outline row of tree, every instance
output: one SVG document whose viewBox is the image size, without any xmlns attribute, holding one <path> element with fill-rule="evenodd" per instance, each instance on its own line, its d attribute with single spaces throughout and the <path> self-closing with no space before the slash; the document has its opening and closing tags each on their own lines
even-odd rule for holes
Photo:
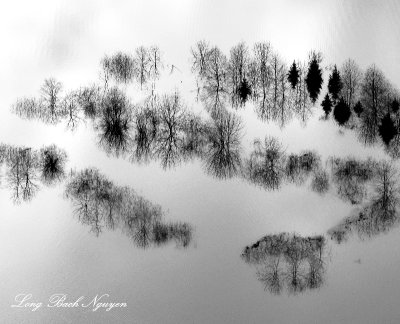
<svg viewBox="0 0 400 324">
<path fill-rule="evenodd" d="M 40 150 L 35 150 L 25 147 L 18 147 L 2 144 L 0 144 L 0 169 L 5 164 L 5 174 L 4 176 L 7 186 L 12 192 L 11 197 L 14 203 L 19 203 L 22 201 L 30 201 L 40 188 L 40 183 L 49 186 L 53 185 L 65 178 L 65 166 L 67 159 L 67 155 L 65 151 L 53 145 L 41 148 Z"/>
<path fill-rule="evenodd" d="M 265 285 L 265 289 L 275 294 L 280 294 L 285 288 L 289 294 L 295 294 L 304 292 L 310 289 L 320 288 L 323 284 L 325 280 L 325 276 L 327 260 L 326 249 L 326 240 L 324 236 L 313 236 L 303 237 L 296 234 L 281 233 L 276 235 L 267 235 L 252 245 L 245 247 L 242 256 L 246 263 L 252 264 L 256 264 L 258 279 Z"/>
<path fill-rule="evenodd" d="M 171 241 L 175 241 L 177 245 L 185 247 L 189 245 L 192 237 L 192 228 L 189 224 L 180 222 L 164 223 L 163 218 L 164 214 L 160 206 L 152 203 L 138 194 L 131 187 L 123 187 L 117 186 L 109 180 L 95 168 L 89 168 L 73 174 L 66 185 L 65 195 L 74 204 L 75 212 L 80 222 L 84 225 L 90 226 L 92 232 L 98 236 L 104 229 L 113 230 L 118 228 L 134 242 L 139 247 L 145 248 L 151 245 L 159 246 L 167 243 Z"/>
<path fill-rule="evenodd" d="M 141 46 L 136 48 L 133 55 L 120 52 L 118 52 L 111 56 L 106 56 L 101 60 L 101 64 L 105 86 L 106 88 L 110 80 L 114 80 L 117 84 L 121 83 L 126 84 L 131 83 L 134 79 L 140 84 L 141 88 L 150 81 L 154 81 L 158 79 L 164 66 L 161 55 L 160 49 L 156 46 L 152 46 L 148 48 Z"/>
<path fill-rule="evenodd" d="M 276 52 L 272 48 L 270 43 L 264 42 L 256 43 L 251 51 L 243 41 L 232 48 L 228 58 L 217 46 L 210 46 L 205 40 L 197 42 L 191 50 L 192 56 L 192 70 L 197 76 L 199 98 L 206 102 L 206 107 L 210 112 L 214 112 L 222 102 L 230 100 L 233 107 L 243 106 L 249 98 L 255 103 L 257 113 L 262 120 L 278 120 L 282 126 L 290 119 L 290 115 L 294 110 L 305 121 L 309 112 L 311 103 L 315 103 L 318 98 L 323 82 L 323 78 L 321 65 L 322 59 L 321 53 L 310 52 L 308 63 L 293 63 L 289 69 Z"/>
<path fill-rule="evenodd" d="M 381 70 L 374 65 L 367 68 L 363 73 L 354 60 L 349 59 L 343 65 L 340 70 L 335 65 L 329 77 L 328 87 L 328 91 L 321 105 L 327 117 L 333 109 L 333 116 L 339 125 L 355 126 L 358 130 L 360 139 L 366 144 L 370 144 L 374 143 L 379 135 L 385 145 L 389 145 L 393 138 L 398 135 L 400 125 L 399 120 L 399 104 L 400 92 L 389 81 Z M 359 118 L 351 118 L 353 115 Z"/>
<path fill-rule="evenodd" d="M 369 178 L 373 183 L 372 199 L 361 207 L 354 210 L 351 215 L 347 217 L 338 224 L 329 230 L 328 234 L 338 243 L 346 241 L 351 233 L 356 232 L 361 238 L 368 237 L 372 237 L 388 231 L 399 224 L 400 219 L 398 211 L 400 196 L 398 172 L 396 168 L 391 164 L 387 162 L 381 162 L 375 165 L 374 172 L 370 170 L 365 170 L 358 174 L 354 174 L 354 176 L 365 181 Z M 365 163 L 362 168 L 364 169 Z"/>
</svg>

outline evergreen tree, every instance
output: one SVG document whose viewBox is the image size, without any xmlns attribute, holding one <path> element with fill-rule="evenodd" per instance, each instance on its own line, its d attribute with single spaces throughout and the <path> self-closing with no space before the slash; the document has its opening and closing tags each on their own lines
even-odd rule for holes
<svg viewBox="0 0 400 324">
<path fill-rule="evenodd" d="M 338 124 L 342 126 L 343 125 L 348 121 L 351 115 L 351 111 L 349 106 L 346 103 L 342 97 L 336 105 L 333 112 L 335 120 L 339 123 Z"/>
<path fill-rule="evenodd" d="M 353 107 L 355 113 L 356 113 L 359 118 L 360 116 L 363 111 L 364 110 L 362 105 L 360 101 L 358 101 L 354 107 L 354 109 Z"/>
<path fill-rule="evenodd" d="M 306 82 L 308 92 L 313 103 L 316 101 L 319 95 L 322 86 L 323 80 L 322 75 L 322 71 L 319 64 L 320 64 L 320 60 L 319 56 L 315 53 L 312 53 L 311 59 L 309 63 L 309 66 L 307 75 L 305 80 Z"/>
<path fill-rule="evenodd" d="M 329 93 L 332 95 L 332 99 L 337 100 L 339 96 L 340 92 L 343 87 L 343 84 L 340 75 L 339 71 L 337 69 L 336 65 L 335 65 L 331 75 L 329 76 L 328 89 Z"/>
<path fill-rule="evenodd" d="M 295 62 L 294 61 L 288 73 L 288 80 L 292 87 L 292 89 L 296 89 L 295 88 L 298 83 L 300 75 L 300 72 L 297 67 Z"/>
<path fill-rule="evenodd" d="M 382 118 L 381 123 L 379 127 L 379 133 L 383 141 L 387 146 L 393 138 L 393 137 L 397 135 L 397 131 L 393 121 L 389 113 L 388 113 Z"/>
<path fill-rule="evenodd" d="M 391 106 L 392 112 L 397 113 L 395 112 L 399 111 L 400 105 L 397 99 L 394 99 Z"/>
<path fill-rule="evenodd" d="M 332 110 L 332 102 L 328 94 L 327 93 L 321 105 L 325 113 L 325 116 L 328 117 L 328 116 Z"/>
</svg>

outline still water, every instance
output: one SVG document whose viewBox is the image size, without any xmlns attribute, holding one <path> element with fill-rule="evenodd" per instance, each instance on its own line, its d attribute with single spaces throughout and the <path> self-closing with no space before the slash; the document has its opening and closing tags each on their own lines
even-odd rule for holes
<svg viewBox="0 0 400 324">
<path fill-rule="evenodd" d="M 344 229 L 344 219 L 354 220 L 374 196 L 374 183 L 367 181 L 365 197 L 356 202 L 337 192 L 339 180 L 335 183 L 331 157 L 361 161 L 391 161 L 394 170 L 400 167 L 379 142 L 371 146 L 362 145 L 355 130 L 338 126 L 333 119 L 324 120 L 319 100 L 306 123 L 295 117 L 282 128 L 276 121 L 260 121 L 252 101 L 237 110 L 227 105 L 227 110 L 242 121 L 238 151 L 244 167 L 230 176 L 220 176 L 209 169 L 209 159 L 196 156 L 166 166 L 158 159 L 149 159 L 148 163 L 140 163 L 125 156 L 107 154 L 91 121 L 85 118 L 72 132 L 63 121 L 54 125 L 35 119 L 22 119 L 10 110 L 18 98 L 37 96 L 45 78 L 53 77 L 62 83 L 66 92 L 96 83 L 101 84 L 101 59 L 118 51 L 133 53 L 137 47 L 157 44 L 163 53 L 164 68 L 156 86 L 157 93 L 172 95 L 178 90 L 186 110 L 198 114 L 214 130 L 211 117 L 201 100 L 197 101 L 196 76 L 191 70 L 191 45 L 204 38 L 228 56 L 231 47 L 244 40 L 250 48 L 256 41 L 270 41 L 273 48 L 288 66 L 294 60 L 307 61 L 309 51 L 314 49 L 323 53 L 324 80 L 330 74 L 326 68 L 352 57 L 363 71 L 374 62 L 396 89 L 400 87 L 400 28 L 399 24 L 400 6 L 395 0 L 382 3 L 375 1 L 259 1 L 249 4 L 243 1 L 227 2 L 154 1 L 43 2 L 33 4 L 26 2 L 11 4 L 0 13 L 2 48 L 0 85 L 2 89 L 0 142 L 12 147 L 31 147 L 31 153 L 54 144 L 67 155 L 64 178 L 51 185 L 46 185 L 37 174 L 35 181 L 38 187 L 33 198 L 16 202 L 5 162 L 2 167 L 0 197 L 2 225 L 0 229 L 1 277 L 0 316 L 3 323 L 364 323 L 399 323 L 400 317 L 398 307 L 400 258 L 395 247 L 399 245 L 399 231 L 394 222 L 370 235 L 358 235 L 357 221 L 347 226 L 351 229 L 347 239 L 339 243 L 332 234 L 335 229 Z M 66 186 L 86 168 L 95 169 L 117 189 L 128 187 L 135 192 L 134 208 L 141 196 L 145 212 L 161 207 L 161 224 L 188 224 L 191 230 L 190 242 L 187 246 L 174 236 L 164 244 L 140 244 L 129 231 L 130 220 L 121 216 L 115 227 L 103 225 L 101 232 L 93 231 L 93 224 L 80 216 L 73 194 L 66 195 Z M 277 188 L 259 181 L 246 165 L 255 150 L 254 139 L 260 139 L 261 147 L 266 136 L 274 136 L 287 156 L 311 151 L 318 155 L 320 169 L 327 172 L 331 185 L 322 193 L 312 189 L 312 171 L 303 184 L 283 180 Z M 34 312 L 29 309 L 11 307 L 17 294 L 32 294 L 32 302 L 47 302 L 52 294 L 67 294 L 71 303 L 83 295 L 88 302 L 97 295 L 109 294 L 111 302 L 126 303 L 128 307 L 109 310 L 86 308 L 41 308 Z M 246 255 L 255 259 L 259 248 L 275 242 L 271 237 L 280 235 L 286 243 L 278 245 L 287 252 L 271 252 L 273 263 L 246 262 Z M 278 260 L 284 287 L 275 295 L 262 279 L 270 278 L 264 271 Z M 119 86 L 134 104 L 140 105 L 151 90 L 135 83 Z M 290 289 L 287 273 L 293 273 L 293 266 L 298 264 L 304 282 L 299 289 Z M 324 236 L 323 249 L 318 250 L 309 239 Z M 309 269 L 316 269 L 311 286 Z M 324 268 L 314 267 L 319 256 Z M 367 163 L 367 170 L 380 168 L 376 165 Z M 327 92 L 325 83 L 319 99 Z"/>
</svg>

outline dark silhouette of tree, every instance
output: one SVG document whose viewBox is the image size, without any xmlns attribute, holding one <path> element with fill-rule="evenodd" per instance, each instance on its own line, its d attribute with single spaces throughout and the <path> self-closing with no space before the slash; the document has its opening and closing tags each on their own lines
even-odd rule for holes
<svg viewBox="0 0 400 324">
<path fill-rule="evenodd" d="M 359 118 L 361 115 L 361 114 L 363 111 L 364 110 L 362 105 L 360 101 L 358 101 L 355 105 L 353 109 L 354 111 L 357 115 Z"/>
<path fill-rule="evenodd" d="M 387 162 L 379 162 L 379 164 L 375 167 L 376 171 L 373 183 L 374 187 L 374 195 L 369 203 L 364 206 L 360 209 L 356 209 L 352 213 L 336 226 L 330 229 L 328 233 L 338 244 L 349 239 L 350 234 L 354 232 L 358 234 L 360 238 L 370 238 L 382 233 L 387 232 L 399 223 L 398 207 L 399 201 L 398 176 L 397 172 L 391 164 Z"/>
<path fill-rule="evenodd" d="M 185 157 L 183 153 L 184 132 L 182 128 L 186 112 L 186 108 L 182 102 L 180 95 L 177 92 L 171 95 L 164 95 L 161 100 L 158 106 L 158 111 L 159 125 L 155 145 L 155 154 L 161 161 L 162 168 L 167 168 L 175 166 Z"/>
<path fill-rule="evenodd" d="M 349 119 L 351 115 L 351 111 L 349 106 L 346 103 L 342 97 L 335 106 L 333 113 L 335 119 L 340 126 L 342 126 L 346 124 Z"/>
<path fill-rule="evenodd" d="M 222 111 L 219 115 L 214 118 L 207 128 L 207 143 L 205 147 L 204 158 L 205 168 L 207 173 L 217 178 L 223 179 L 232 177 L 238 174 L 242 165 L 240 153 L 241 148 L 240 145 L 242 126 L 241 120 L 235 115 L 226 111 Z"/>
<path fill-rule="evenodd" d="M 161 52 L 158 46 L 151 46 L 149 50 L 150 69 L 149 70 L 150 77 L 154 80 L 160 79 L 159 78 L 162 70 L 164 66 L 162 61 L 162 57 Z"/>
<path fill-rule="evenodd" d="M 268 190 L 275 190 L 279 189 L 283 178 L 284 172 L 285 153 L 284 152 L 281 144 L 275 137 L 266 137 L 264 141 L 256 140 L 254 142 L 254 149 L 249 158 L 246 162 L 246 166 L 244 171 L 245 177 L 247 180 Z"/>
<path fill-rule="evenodd" d="M 194 45 L 196 46 L 191 48 L 192 58 L 192 72 L 197 72 L 200 79 L 203 79 L 206 75 L 206 73 L 207 67 L 209 63 L 210 51 L 210 47 L 209 45 L 206 41 L 202 40 L 198 42 Z"/>
<path fill-rule="evenodd" d="M 332 102 L 328 94 L 327 93 L 324 99 L 321 104 L 322 107 L 325 113 L 325 115 L 327 118 L 332 110 Z"/>
<path fill-rule="evenodd" d="M 101 105 L 100 115 L 95 127 L 98 132 L 100 140 L 99 141 L 100 146 L 104 148 L 107 153 L 111 153 L 117 156 L 126 152 L 131 143 L 132 138 L 130 133 L 132 129 L 132 107 L 126 95 L 117 88 L 111 88 L 107 93 L 104 99 L 102 100 Z"/>
<path fill-rule="evenodd" d="M 343 84 L 342 92 L 342 96 L 347 104 L 351 107 L 353 107 L 354 103 L 359 95 L 360 91 L 362 78 L 362 74 L 360 69 L 354 60 L 348 59 L 342 66 L 340 71 L 341 77 Z"/>
<path fill-rule="evenodd" d="M 367 160 L 363 161 L 352 158 L 347 158 L 343 159 L 337 158 L 331 158 L 330 163 L 332 171 L 332 179 L 337 188 L 337 192 L 340 198 L 346 201 L 349 201 L 353 204 L 360 204 L 367 195 L 366 185 L 375 177 L 376 163 L 371 160 Z"/>
<path fill-rule="evenodd" d="M 47 147 L 42 148 L 39 153 L 39 161 L 40 175 L 42 182 L 48 185 L 51 185 L 64 179 L 65 177 L 65 165 L 67 161 L 67 155 L 65 151 L 60 149 L 56 145 L 52 145 Z"/>
<path fill-rule="evenodd" d="M 145 85 L 150 77 L 151 70 L 154 66 L 154 62 L 152 62 L 152 57 L 151 57 L 148 49 L 143 46 L 141 46 L 135 50 L 134 61 L 134 68 L 135 66 L 134 74 L 136 78 L 141 86 L 141 90 L 143 87 L 143 85 Z"/>
<path fill-rule="evenodd" d="M 106 56 L 102 59 L 101 64 L 103 69 L 105 85 L 107 89 L 109 79 L 112 78 L 118 83 L 126 83 L 124 84 L 130 83 L 133 79 L 134 75 L 135 63 L 133 59 L 130 55 L 120 52 L 118 52 L 110 57 Z"/>
<path fill-rule="evenodd" d="M 299 81 L 300 76 L 300 72 L 297 67 L 295 61 L 294 61 L 288 73 L 288 80 L 291 85 L 292 89 L 295 89 Z"/>
<path fill-rule="evenodd" d="M 39 181 L 46 185 L 49 185 L 62 180 L 64 177 L 64 170 L 67 157 L 65 151 L 53 145 L 37 150 L 31 148 L 6 145 L 0 143 L 0 167 L 5 164 L 5 183 L 12 193 L 11 197 L 14 203 L 17 204 L 30 201 L 40 189 Z"/>
<path fill-rule="evenodd" d="M 252 75 L 253 83 L 253 94 L 257 94 L 257 98 L 258 100 L 257 104 L 259 112 L 259 116 L 264 120 L 267 115 L 267 108 L 269 91 L 271 83 L 271 67 L 270 67 L 272 52 L 270 43 L 255 43 L 253 50 L 254 61 L 253 66 L 254 73 Z"/>
<path fill-rule="evenodd" d="M 134 130 L 135 128 L 133 143 L 134 141 L 134 147 L 133 152 L 131 159 L 136 162 L 149 162 L 150 159 L 154 158 L 154 145 L 158 132 L 160 120 L 157 110 L 159 104 L 157 97 L 151 97 L 146 100 L 143 106 L 139 107 L 138 111 L 134 115 Z"/>
<path fill-rule="evenodd" d="M 299 154 L 290 154 L 287 159 L 285 165 L 284 170 L 286 178 L 288 181 L 299 185 L 303 184 L 311 173 L 316 171 L 320 166 L 320 156 L 312 151 L 304 151 Z"/>
<path fill-rule="evenodd" d="M 379 133 L 383 141 L 386 145 L 389 145 L 390 141 L 397 135 L 397 130 L 393 121 L 390 115 L 390 113 L 387 113 L 382 119 L 379 128 Z"/>
<path fill-rule="evenodd" d="M 328 173 L 324 170 L 320 169 L 317 169 L 314 173 L 313 178 L 311 184 L 311 189 L 315 192 L 322 194 L 326 193 L 329 189 L 330 184 L 329 183 L 329 177 Z"/>
<path fill-rule="evenodd" d="M 12 192 L 12 199 L 15 204 L 18 204 L 22 201 L 29 201 L 34 197 L 37 192 L 39 187 L 37 183 L 37 170 L 38 162 L 37 153 L 30 148 L 18 147 L 8 147 L 6 155 L 6 164 L 7 168 L 6 175 L 7 183 Z"/>
<path fill-rule="evenodd" d="M 93 86 L 83 88 L 78 90 L 76 96 L 77 96 L 76 101 L 83 111 L 85 117 L 93 120 L 97 115 L 99 109 L 101 98 L 100 94 L 101 88 L 93 85 Z"/>
<path fill-rule="evenodd" d="M 378 129 L 380 120 L 387 111 L 387 99 L 389 92 L 389 84 L 384 75 L 374 64 L 366 70 L 361 86 L 361 101 L 364 111 L 361 117 L 361 136 L 365 141 L 367 143 L 372 143 L 375 141 L 378 134 Z"/>
<path fill-rule="evenodd" d="M 335 65 L 331 75 L 329 77 L 328 86 L 328 90 L 332 97 L 332 99 L 336 101 L 339 97 L 339 93 L 340 94 L 343 87 L 343 84 L 341 78 L 340 73 L 337 69 L 336 65 Z"/>
<path fill-rule="evenodd" d="M 391 107 L 392 112 L 396 113 L 398 112 L 400 108 L 400 104 L 398 100 L 396 99 L 395 98 L 392 102 Z"/>
<path fill-rule="evenodd" d="M 241 104 L 244 105 L 250 96 L 251 96 L 252 92 L 251 88 L 246 78 L 245 78 L 241 81 L 240 85 L 237 90 L 238 91 L 238 95 L 240 99 Z"/>
<path fill-rule="evenodd" d="M 316 236 L 302 237 L 296 234 L 281 233 L 276 235 L 267 235 L 252 245 L 245 247 L 241 256 L 247 263 L 256 265 L 258 280 L 264 284 L 265 289 L 278 296 L 285 288 L 289 294 L 295 294 L 304 292 L 308 289 L 316 289 L 321 287 L 325 281 L 326 251 L 326 240 L 324 236 Z"/>
<path fill-rule="evenodd" d="M 122 233 L 129 237 L 136 246 L 145 248 L 153 244 L 157 246 L 167 243 L 171 241 L 175 241 L 177 245 L 185 247 L 189 245 L 192 237 L 192 228 L 189 224 L 180 222 L 174 223 L 164 223 L 162 219 L 164 214 L 160 206 L 154 204 L 137 194 L 132 188 L 116 186 L 96 169 L 90 168 L 73 174 L 66 187 L 65 196 L 73 202 L 75 208 L 75 212 L 80 222 L 91 227 L 91 231 L 97 236 L 102 232 L 104 228 L 111 230 L 120 229 Z"/>
<path fill-rule="evenodd" d="M 309 93 L 311 99 L 313 103 L 315 103 L 319 95 L 322 85 L 323 81 L 322 72 L 320 65 L 322 58 L 320 53 L 312 52 L 310 55 L 309 65 L 308 68 L 308 72 L 305 80 L 307 85 L 307 89 Z"/>
<path fill-rule="evenodd" d="M 239 88 L 242 82 L 245 78 L 247 73 L 249 60 L 248 48 L 244 42 L 242 42 L 232 48 L 230 52 L 230 58 L 228 64 L 228 81 L 230 85 L 231 89 L 231 93 L 232 103 L 235 108 L 240 104 L 239 99 L 240 99 L 239 92 Z"/>
<path fill-rule="evenodd" d="M 206 67 L 205 74 L 205 89 L 209 95 L 213 94 L 228 93 L 227 84 L 227 76 L 228 64 L 226 56 L 221 52 L 219 48 L 213 47 L 210 51 L 208 55 L 208 63 Z"/>
<path fill-rule="evenodd" d="M 306 64 L 299 64 L 298 67 L 300 72 L 300 76 L 299 81 L 293 94 L 292 92 L 293 99 L 292 99 L 295 112 L 298 117 L 303 124 L 304 125 L 312 113 L 311 108 L 311 102 L 309 94 L 307 90 L 306 75 L 307 69 Z"/>
</svg>

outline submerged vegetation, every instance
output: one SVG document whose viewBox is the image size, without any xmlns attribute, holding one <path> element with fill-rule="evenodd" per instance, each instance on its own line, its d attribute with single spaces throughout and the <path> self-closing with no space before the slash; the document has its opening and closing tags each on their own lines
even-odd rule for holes
<svg viewBox="0 0 400 324">
<path fill-rule="evenodd" d="M 242 256 L 246 263 L 256 265 L 258 280 L 264 284 L 266 290 L 274 294 L 278 295 L 285 290 L 290 294 L 296 294 L 305 292 L 307 290 L 318 289 L 324 284 L 325 278 L 325 268 L 327 263 L 326 240 L 324 236 L 313 236 L 303 237 L 296 234 L 283 233 L 275 235 L 267 235 L 253 244 L 245 247 Z"/>
<path fill-rule="evenodd" d="M 132 189 L 128 187 L 120 187 L 115 185 L 96 169 L 90 168 L 73 174 L 66 187 L 65 194 L 68 199 L 74 204 L 75 212 L 80 222 L 84 225 L 90 226 L 92 232 L 98 236 L 104 229 L 113 230 L 120 228 L 122 232 L 126 235 L 138 246 L 143 248 L 153 245 L 161 245 L 173 240 L 180 246 L 186 247 L 190 243 L 192 235 L 192 228 L 189 224 L 180 222 L 174 223 L 167 223 L 163 222 L 163 212 L 160 206 L 154 204 L 139 195 Z"/>
<path fill-rule="evenodd" d="M 0 171 L 2 165 L 5 164 L 5 181 L 8 187 L 11 191 L 11 197 L 14 203 L 18 204 L 24 201 L 30 201 L 36 194 L 40 188 L 40 183 L 49 186 L 59 182 L 65 178 L 65 166 L 67 159 L 67 155 L 65 151 L 53 145 L 47 146 L 39 150 L 35 150 L 29 147 L 19 147 L 2 144 L 0 144 Z"/>
</svg>

